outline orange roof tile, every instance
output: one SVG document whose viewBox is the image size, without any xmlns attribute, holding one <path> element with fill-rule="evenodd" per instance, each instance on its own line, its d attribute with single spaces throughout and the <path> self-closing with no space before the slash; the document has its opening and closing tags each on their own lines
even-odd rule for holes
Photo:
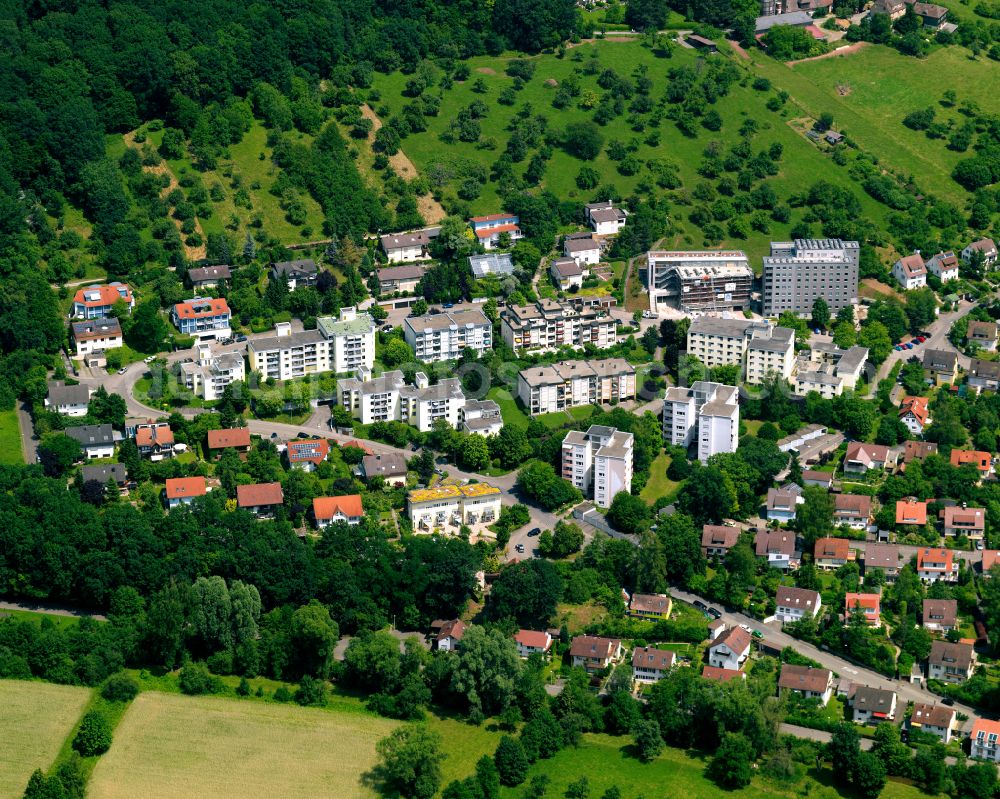
<svg viewBox="0 0 1000 799">
<path fill-rule="evenodd" d="M 219 449 L 241 447 L 249 447 L 251 442 L 250 439 L 250 432 L 248 428 L 234 428 L 230 429 L 209 430 L 207 436 L 209 449 Z"/>
<path fill-rule="evenodd" d="M 207 491 L 206 482 L 204 477 L 187 477 L 185 478 L 170 478 L 166 480 L 166 495 L 168 499 L 178 499 L 188 497 L 205 496 Z"/>
<path fill-rule="evenodd" d="M 339 512 L 349 518 L 360 518 L 363 514 L 362 498 L 359 494 L 330 497 L 317 497 L 313 499 L 313 507 L 314 517 L 319 520 L 325 520 L 332 519 Z"/>
</svg>

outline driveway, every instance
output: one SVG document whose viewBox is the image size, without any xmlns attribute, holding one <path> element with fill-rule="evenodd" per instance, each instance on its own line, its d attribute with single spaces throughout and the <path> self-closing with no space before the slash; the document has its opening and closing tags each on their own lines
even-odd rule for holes
<svg viewBox="0 0 1000 799">
<path fill-rule="evenodd" d="M 819 649 L 808 643 L 792 637 L 782 631 L 780 623 L 774 622 L 767 624 L 746 615 L 728 611 L 723 611 L 722 620 L 729 626 L 745 624 L 762 632 L 765 643 L 776 648 L 792 647 L 800 654 L 817 662 L 822 666 L 853 682 L 866 685 L 895 691 L 899 699 L 906 702 L 940 703 L 941 697 L 919 686 L 907 682 L 886 677 L 862 666 L 856 665 L 832 653 Z M 956 703 L 955 710 L 969 717 L 959 728 L 966 734 L 979 716 L 971 707 Z M 673 587 L 669 592 L 676 598 L 691 605 L 696 600 L 706 602 L 701 598 Z"/>
</svg>

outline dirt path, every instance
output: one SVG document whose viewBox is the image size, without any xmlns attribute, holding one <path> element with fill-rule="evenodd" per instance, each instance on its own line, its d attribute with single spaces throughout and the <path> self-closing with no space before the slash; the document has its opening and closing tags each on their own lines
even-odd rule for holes
<svg viewBox="0 0 1000 799">
<path fill-rule="evenodd" d="M 184 243 L 185 257 L 190 261 L 196 261 L 206 259 L 207 255 L 206 237 L 200 222 L 196 217 L 194 221 L 196 233 L 201 237 L 202 245 L 197 247 L 192 247 Z M 170 182 L 167 187 L 161 190 L 160 195 L 164 199 L 175 189 L 181 188 L 175 176 L 165 162 L 161 162 L 154 166 L 143 166 L 144 171 L 152 174 L 167 175 Z M 136 131 L 132 131 L 123 135 L 123 139 L 128 147 L 139 150 L 141 149 L 135 142 Z M 186 237 L 181 229 L 182 221 L 170 217 L 177 228 L 183 243 Z"/>
<path fill-rule="evenodd" d="M 727 42 L 736 54 L 745 60 L 750 60 L 750 55 L 737 41 L 733 40 L 727 40 Z"/>
<path fill-rule="evenodd" d="M 416 198 L 418 208 L 427 225 L 433 225 L 444 219 L 447 214 L 441 205 L 429 193 Z M 397 153 L 389 157 L 389 162 L 396 174 L 407 180 L 412 180 L 419 174 L 415 166 L 401 148 Z M 361 104 L 360 109 L 363 116 L 372 121 L 373 126 L 368 137 L 369 146 L 373 145 L 376 133 L 382 126 L 382 122 L 372 108 L 366 104 Z"/>
<path fill-rule="evenodd" d="M 860 50 L 869 46 L 869 42 L 861 41 L 813 57 L 785 62 L 786 66 L 792 67 L 798 64 L 835 57 L 845 56 L 850 55 Z"/>
</svg>

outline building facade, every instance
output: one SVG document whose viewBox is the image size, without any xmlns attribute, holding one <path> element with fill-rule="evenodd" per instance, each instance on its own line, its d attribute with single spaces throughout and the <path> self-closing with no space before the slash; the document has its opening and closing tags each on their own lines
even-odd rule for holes
<svg viewBox="0 0 1000 799">
<path fill-rule="evenodd" d="M 130 313 L 135 307 L 135 297 L 130 287 L 120 282 L 113 282 L 105 285 L 90 286 L 79 289 L 74 296 L 71 312 L 72 317 L 82 319 L 98 319 L 110 316 L 115 305 L 119 302 L 124 303 Z"/>
<path fill-rule="evenodd" d="M 562 476 L 579 489 L 599 507 L 608 508 L 618 492 L 631 492 L 634 438 L 632 434 L 609 427 L 593 425 L 586 432 L 569 431 L 562 444 Z"/>
<path fill-rule="evenodd" d="M 427 533 L 446 532 L 450 526 L 456 530 L 462 525 L 490 524 L 500 517 L 501 493 L 499 489 L 487 483 L 473 483 L 465 486 L 441 485 L 432 488 L 409 491 L 407 501 L 407 512 L 415 533 Z"/>
<path fill-rule="evenodd" d="M 210 344 L 206 342 L 195 344 L 196 361 L 179 363 L 179 374 L 185 388 L 208 402 L 220 399 L 225 388 L 233 382 L 245 380 L 246 375 L 244 357 L 238 352 L 213 353 Z"/>
<path fill-rule="evenodd" d="M 404 336 L 407 343 L 414 351 L 417 360 L 428 363 L 460 359 L 465 348 L 472 348 L 479 357 L 492 348 L 493 325 L 480 309 L 469 309 L 405 318 L 403 326 Z"/>
<path fill-rule="evenodd" d="M 842 308 L 858 303 L 859 245 L 857 241 L 843 241 L 839 239 L 798 239 L 791 242 L 771 242 L 770 256 L 763 258 L 762 289 L 763 315 L 772 317 L 789 310 L 801 316 L 810 315 L 816 298 L 823 298 L 834 313 Z"/>
<path fill-rule="evenodd" d="M 690 388 L 678 387 L 668 388 L 663 407 L 662 427 L 664 437 L 671 445 L 688 447 L 696 440 L 699 461 L 706 462 L 710 456 L 720 452 L 735 452 L 738 444 L 739 428 L 739 413 L 738 390 L 734 387 L 706 381 L 697 381 Z"/>
<path fill-rule="evenodd" d="M 118 318 L 109 318 L 98 318 L 73 322 L 71 326 L 72 336 L 76 351 L 76 356 L 83 359 L 88 366 L 95 367 L 103 367 L 106 363 L 106 350 L 123 347 L 123 335 Z"/>
<path fill-rule="evenodd" d="M 582 308 L 570 303 L 543 298 L 531 306 L 508 306 L 501 314 L 501 334 L 504 342 L 516 351 L 539 352 L 553 351 L 564 347 L 581 348 L 588 344 L 600 349 L 606 349 L 618 343 L 617 330 L 617 320 L 604 309 L 591 307 Z"/>
<path fill-rule="evenodd" d="M 276 336 L 249 341 L 248 356 L 252 370 L 260 373 L 264 379 L 288 380 L 307 375 L 331 372 L 338 374 L 373 368 L 375 353 L 375 322 L 369 314 L 358 314 L 354 307 L 342 308 L 339 320 L 328 317 L 317 318 L 317 329 L 293 333 L 289 323 L 280 323 L 275 326 Z"/>
<path fill-rule="evenodd" d="M 473 234 L 485 250 L 492 250 L 500 245 L 501 236 L 506 233 L 509 237 L 512 244 L 523 237 L 519 224 L 519 217 L 513 214 L 498 213 L 471 218 L 470 222 Z"/>
<path fill-rule="evenodd" d="M 749 308 L 754 274 L 743 251 L 714 251 L 650 251 L 647 255 L 647 286 L 650 298 L 650 310 L 655 313 L 674 305 L 685 311 L 735 309 Z"/>
<path fill-rule="evenodd" d="M 459 378 L 446 378 L 432 385 L 424 372 L 416 372 L 414 385 L 407 384 L 402 371 L 390 371 L 376 378 L 363 379 L 367 376 L 363 371 L 360 377 L 346 378 L 338 381 L 338 402 L 363 424 L 378 422 L 399 421 L 416 427 L 422 432 L 431 432 L 436 421 L 444 419 L 452 429 L 458 429 L 466 402 Z"/>
<path fill-rule="evenodd" d="M 595 361 L 566 361 L 547 366 L 530 367 L 518 373 L 518 396 L 532 415 L 555 412 L 582 405 L 615 403 L 636 397 L 636 368 L 623 359 L 614 358 Z"/>
</svg>

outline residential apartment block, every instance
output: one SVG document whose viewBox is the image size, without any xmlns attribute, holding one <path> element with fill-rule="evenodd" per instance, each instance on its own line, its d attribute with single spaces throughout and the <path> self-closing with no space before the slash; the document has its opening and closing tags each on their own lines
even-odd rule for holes
<svg viewBox="0 0 1000 799">
<path fill-rule="evenodd" d="M 855 389 L 863 371 L 869 352 L 867 348 L 858 346 L 842 349 L 832 344 L 815 343 L 808 353 L 799 357 L 796 365 L 797 373 L 793 382 L 795 393 L 800 396 L 805 396 L 813 390 L 829 400 L 847 390 Z"/>
<path fill-rule="evenodd" d="M 818 298 L 823 298 L 834 313 L 844 307 L 858 303 L 859 245 L 857 241 L 843 241 L 839 239 L 799 239 L 789 242 L 771 242 L 770 256 L 763 258 L 762 289 L 763 315 L 773 318 L 788 310 L 802 316 L 811 314 L 813 302 Z"/>
<path fill-rule="evenodd" d="M 208 402 L 221 398 L 225 387 L 234 382 L 244 380 L 246 375 L 244 358 L 240 352 L 213 353 L 210 344 L 206 342 L 195 344 L 196 360 L 192 362 L 183 362 L 178 365 L 180 378 L 187 389 Z"/>
<path fill-rule="evenodd" d="M 416 533 L 438 532 L 450 525 L 458 529 L 461 525 L 490 524 L 500 517 L 501 493 L 499 489 L 487 483 L 473 483 L 465 486 L 441 485 L 432 488 L 409 491 L 407 501 L 408 516 Z"/>
<path fill-rule="evenodd" d="M 375 352 L 375 322 L 369 314 L 358 314 L 354 307 L 341 308 L 340 318 L 324 317 L 317 318 L 317 329 L 293 333 L 289 323 L 278 323 L 275 327 L 276 336 L 249 341 L 248 352 L 251 369 L 260 373 L 264 379 L 288 380 L 307 375 L 331 372 L 338 374 L 373 368 Z"/>
<path fill-rule="evenodd" d="M 437 420 L 442 419 L 456 430 L 461 423 L 466 400 L 459 378 L 446 378 L 433 386 L 424 372 L 416 372 L 414 385 L 407 385 L 402 371 L 391 371 L 373 379 L 363 369 L 358 377 L 340 379 L 337 384 L 338 402 L 363 424 L 378 422 L 397 421 L 415 426 L 422 432 L 430 432 Z"/>
<path fill-rule="evenodd" d="M 459 359 L 464 349 L 471 347 L 479 357 L 492 348 L 493 325 L 480 309 L 468 309 L 405 318 L 403 326 L 404 337 L 407 343 L 414 351 L 417 360 L 429 363 Z"/>
<path fill-rule="evenodd" d="M 174 305 L 171 312 L 171 318 L 176 328 L 183 334 L 201 340 L 215 339 L 220 340 L 231 337 L 231 312 L 227 302 L 224 298 L 197 297 Z"/>
<path fill-rule="evenodd" d="M 624 359 L 615 358 L 593 361 L 566 361 L 547 366 L 530 367 L 521 371 L 518 376 L 518 396 L 532 415 L 554 412 L 581 405 L 615 403 L 636 397 L 636 369 Z"/>
<path fill-rule="evenodd" d="M 619 491 L 630 492 L 632 479 L 634 438 L 632 434 L 610 427 L 593 425 L 586 432 L 570 431 L 562 443 L 562 476 L 579 489 L 599 507 L 608 508 Z"/>
<path fill-rule="evenodd" d="M 672 445 L 688 447 L 696 440 L 698 457 L 704 464 L 715 453 L 736 451 L 739 433 L 739 412 L 738 391 L 736 387 L 705 381 L 697 381 L 690 388 L 676 387 L 668 388 L 664 402 L 662 424 L 664 438 Z"/>
<path fill-rule="evenodd" d="M 736 309 L 749 308 L 754 274 L 743 251 L 652 251 L 647 254 L 647 287 L 650 299 L 650 310 L 655 313 L 674 305 L 685 311 Z"/>
<path fill-rule="evenodd" d="M 709 367 L 732 364 L 739 365 L 749 383 L 761 383 L 770 374 L 776 374 L 787 380 L 791 377 L 794 364 L 794 331 L 787 328 L 775 327 L 766 321 L 741 319 L 729 319 L 710 316 L 702 316 L 693 320 L 687 335 L 687 353 Z"/>
<path fill-rule="evenodd" d="M 917 552 L 917 575 L 923 582 L 934 582 L 939 580 L 949 582 L 956 582 L 958 578 L 959 566 L 954 560 L 954 554 L 950 549 L 936 548 L 919 548 Z"/>
<path fill-rule="evenodd" d="M 572 303 L 543 298 L 532 305 L 522 306 L 508 306 L 501 314 L 501 334 L 504 342 L 516 351 L 541 352 L 556 350 L 563 347 L 581 348 L 588 344 L 600 349 L 606 349 L 618 343 L 617 330 L 617 320 L 601 308 L 587 307 L 577 307 Z"/>
<path fill-rule="evenodd" d="M 971 747 L 970 754 L 972 758 L 996 762 L 1000 762 L 1000 722 L 980 718 L 975 721 L 970 734 Z"/>
</svg>

